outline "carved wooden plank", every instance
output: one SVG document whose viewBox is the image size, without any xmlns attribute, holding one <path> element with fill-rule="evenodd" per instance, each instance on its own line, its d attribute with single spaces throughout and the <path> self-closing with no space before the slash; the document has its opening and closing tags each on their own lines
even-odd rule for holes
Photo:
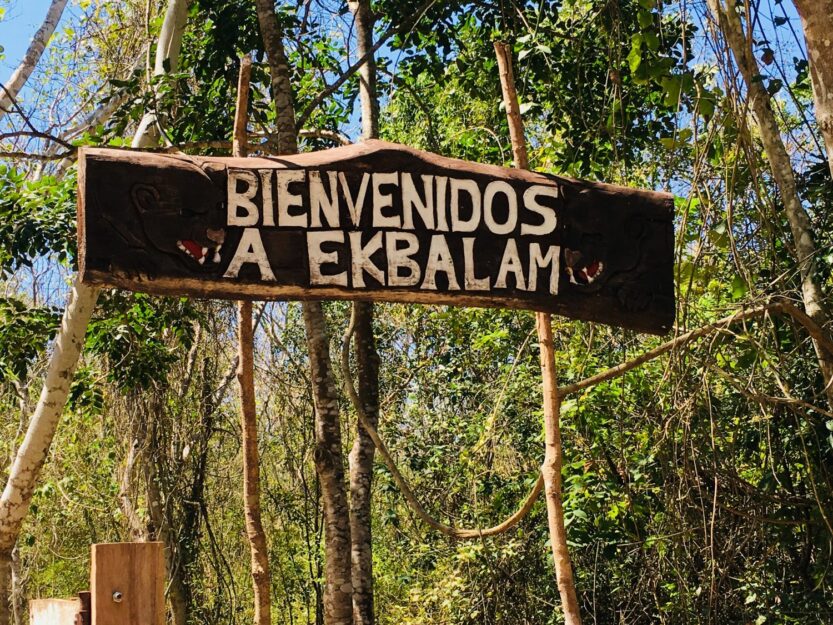
<svg viewBox="0 0 833 625">
<path fill-rule="evenodd" d="M 76 614 L 80 607 L 79 599 L 35 599 L 29 601 L 29 607 L 30 625 L 74 625 Z"/>
<path fill-rule="evenodd" d="M 106 149 L 82 149 L 79 168 L 79 258 L 81 278 L 86 283 L 164 294 L 240 299 L 357 299 L 533 309 L 655 333 L 667 332 L 674 320 L 673 251 L 673 203 L 670 195 L 461 161 L 378 140 L 361 144 L 289 157 L 247 159 L 155 154 Z"/>
<path fill-rule="evenodd" d="M 97 544 L 92 546 L 91 579 L 92 625 L 165 625 L 165 605 L 164 594 L 165 566 L 163 544 L 159 542 L 143 543 L 123 543 Z"/>
</svg>

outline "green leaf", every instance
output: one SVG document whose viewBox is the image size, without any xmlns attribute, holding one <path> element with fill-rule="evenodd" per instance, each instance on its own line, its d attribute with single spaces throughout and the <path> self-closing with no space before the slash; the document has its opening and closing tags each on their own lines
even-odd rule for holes
<svg viewBox="0 0 833 625">
<path fill-rule="evenodd" d="M 665 96 L 664 101 L 665 105 L 671 107 L 676 106 L 679 102 L 680 94 L 682 86 L 682 81 L 680 77 L 676 76 L 671 76 L 660 80 L 660 84 L 665 92 Z"/>
<path fill-rule="evenodd" d="M 727 224 L 725 221 L 718 224 L 708 232 L 708 238 L 715 247 L 719 249 L 728 249 L 729 245 L 729 240 Z"/>
<path fill-rule="evenodd" d="M 641 63 L 642 59 L 641 49 L 633 46 L 630 52 L 627 57 L 628 64 L 631 72 L 636 72 L 639 67 Z"/>
<path fill-rule="evenodd" d="M 749 289 L 747 283 L 741 276 L 737 275 L 733 279 L 731 284 L 732 298 L 737 301 L 743 298 L 747 293 Z"/>
<path fill-rule="evenodd" d="M 699 114 L 705 118 L 709 118 L 714 115 L 716 104 L 714 98 L 710 94 L 699 97 L 697 101 L 697 109 Z"/>
<path fill-rule="evenodd" d="M 641 28 L 647 28 L 653 24 L 654 16 L 652 12 L 640 10 L 638 13 L 638 23 Z"/>
</svg>

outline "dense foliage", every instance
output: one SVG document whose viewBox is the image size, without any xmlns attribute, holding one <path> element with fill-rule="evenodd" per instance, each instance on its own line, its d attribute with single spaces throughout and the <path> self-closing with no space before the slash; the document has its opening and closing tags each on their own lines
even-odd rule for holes
<svg viewBox="0 0 833 625">
<path fill-rule="evenodd" d="M 785 212 L 718 32 L 701 3 L 597 0 L 441 2 L 378 0 L 377 36 L 390 36 L 378 53 L 383 138 L 474 161 L 509 164 L 512 156 L 491 41 L 501 39 L 514 43 L 517 79 L 533 168 L 672 192 L 676 195 L 678 328 L 684 332 L 777 294 L 800 302 L 800 277 Z M 801 326 L 775 315 L 754 320 L 674 351 L 620 377 L 565 398 L 562 415 L 566 520 L 582 609 L 587 623 L 833 623 L 833 406 L 828 405 L 813 346 Z M 170 545 L 177 580 L 169 592 L 190 623 L 249 623 L 252 606 L 241 494 L 241 435 L 236 403 L 234 315 L 228 305 L 112 292 L 103 295 L 87 335 L 87 349 L 15 558 L 15 600 L 73 594 L 87 586 L 89 543 L 155 536 Z M 512 513 L 535 482 L 542 455 L 541 382 L 532 313 L 383 304 L 376 312 L 382 398 L 380 431 L 425 506 L 441 520 L 463 526 L 490 526 Z M 51 105 L 57 120 L 48 132 L 77 144 L 123 145 L 145 110 L 157 110 L 165 137 L 188 152 L 228 154 L 239 56 L 255 51 L 250 130 L 261 151 L 269 152 L 275 115 L 253 3 L 248 0 L 193 0 L 178 72 L 149 82 L 144 59 L 164 15 L 165 2 L 79 0 L 22 101 L 30 120 L 11 115 L 0 122 L 9 133 L 45 123 Z M 497 538 L 457 542 L 431 532 L 414 517 L 384 466 L 377 464 L 374 488 L 374 561 L 378 621 L 388 624 L 561 623 L 542 500 L 519 527 Z M 321 502 L 313 462 L 313 411 L 303 324 L 298 303 L 272 302 L 257 306 L 256 365 L 265 522 L 270 545 L 275 623 L 320 623 L 323 576 Z M 11 459 L 33 407 L 74 259 L 74 169 L 62 161 L 0 155 L 0 273 L 0 453 Z M 818 277 L 830 305 L 833 246 L 830 208 L 833 188 L 816 128 L 799 23 L 791 7 L 779 2 L 754 5 L 755 51 L 789 148 L 819 250 Z M 334 131 L 356 138 L 358 79 L 354 74 L 314 109 L 315 97 L 355 61 L 351 14 L 340 0 L 277 2 L 278 17 L 286 30 L 296 105 L 306 131 Z M 634 357 L 662 341 L 618 329 L 558 319 L 555 327 L 560 381 L 570 383 Z M 349 315 L 347 304 L 325 306 L 336 355 Z M 2 150 L 48 155 L 55 142 L 23 134 Z M 114 114 L 79 132 L 68 133 L 86 114 L 115 102 Z M 306 132 L 302 149 L 330 147 L 331 134 Z M 354 417 L 345 398 L 345 440 L 352 442 Z"/>
</svg>

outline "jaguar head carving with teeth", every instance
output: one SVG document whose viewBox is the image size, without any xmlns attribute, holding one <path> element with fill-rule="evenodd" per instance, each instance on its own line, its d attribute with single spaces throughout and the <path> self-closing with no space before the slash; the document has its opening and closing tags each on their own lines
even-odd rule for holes
<svg viewBox="0 0 833 625">
<path fill-rule="evenodd" d="M 202 184 L 191 186 L 179 192 L 163 192 L 151 184 L 141 182 L 133 185 L 130 195 L 146 239 L 156 249 L 175 258 L 189 270 L 208 273 L 216 271 L 221 261 L 220 255 L 226 236 L 223 220 L 222 199 L 219 190 L 213 185 Z"/>
</svg>

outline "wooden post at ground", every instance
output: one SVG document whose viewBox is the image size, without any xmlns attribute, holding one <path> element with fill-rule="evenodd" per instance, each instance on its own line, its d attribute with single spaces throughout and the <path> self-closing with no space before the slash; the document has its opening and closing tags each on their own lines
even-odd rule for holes
<svg viewBox="0 0 833 625">
<path fill-rule="evenodd" d="M 271 621 L 270 573 L 267 540 L 262 521 L 260 498 L 260 481 L 256 403 L 254 380 L 254 350 L 252 301 L 238 301 L 238 346 L 239 362 L 237 376 L 239 384 L 241 425 L 243 444 L 243 488 L 246 531 L 250 547 L 251 565 L 254 599 L 254 625 L 269 625 Z M 241 58 L 233 133 L 233 155 L 240 158 L 247 156 L 247 127 L 249 94 L 252 65 L 250 55 Z"/>
<path fill-rule="evenodd" d="M 92 625 L 165 625 L 165 564 L 163 543 L 158 542 L 142 543 L 117 543 L 93 545 L 91 567 Z"/>
<path fill-rule="evenodd" d="M 561 489 L 562 451 L 560 428 L 560 407 L 550 313 L 537 312 L 536 325 L 540 347 L 540 357 L 543 382 L 545 441 L 545 456 L 541 471 L 544 481 L 549 527 L 556 577 L 566 625 L 580 625 L 581 621 L 571 563 L 567 545 Z M 528 169 L 528 160 L 523 125 L 519 108 L 512 64 L 512 46 L 502 42 L 494 42 L 499 70 L 503 97 L 508 120 L 515 168 Z"/>
</svg>

